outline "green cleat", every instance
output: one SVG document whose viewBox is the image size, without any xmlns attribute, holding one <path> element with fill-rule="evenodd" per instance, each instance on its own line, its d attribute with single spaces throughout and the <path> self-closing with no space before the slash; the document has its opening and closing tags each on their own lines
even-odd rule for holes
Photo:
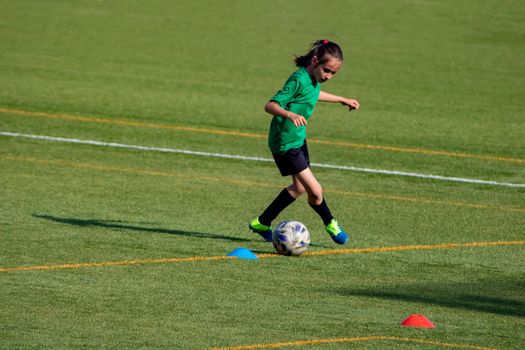
<svg viewBox="0 0 525 350">
<path fill-rule="evenodd" d="M 329 234 L 334 242 L 340 244 L 345 244 L 347 243 L 349 239 L 347 233 L 341 229 L 338 223 L 335 219 L 332 219 L 330 223 L 326 226 L 326 230 Z"/>
<path fill-rule="evenodd" d="M 267 241 L 272 241 L 272 230 L 270 226 L 267 226 L 260 223 L 258 217 L 257 217 L 249 223 L 249 229 L 256 233 L 260 235 Z"/>
</svg>

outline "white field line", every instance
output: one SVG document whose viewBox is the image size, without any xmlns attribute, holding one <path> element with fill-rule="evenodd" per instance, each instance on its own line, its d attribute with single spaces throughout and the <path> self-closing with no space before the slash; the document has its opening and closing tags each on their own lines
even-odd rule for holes
<svg viewBox="0 0 525 350">
<path fill-rule="evenodd" d="M 249 161 L 268 162 L 273 162 L 273 159 L 267 158 L 225 154 L 194 151 L 189 150 L 166 148 L 151 147 L 136 145 L 132 145 L 92 140 L 86 140 L 38 135 L 4 132 L 0 132 L 1 136 L 24 138 L 69 143 L 84 144 L 97 146 L 149 151 L 169 153 L 174 153 L 198 156 L 212 157 L 241 160 Z M 501 186 L 519 188 L 525 188 L 525 184 L 500 182 L 488 180 L 484 180 L 455 177 L 448 177 L 437 175 L 425 174 L 392 170 L 374 169 L 316 163 L 311 163 L 313 167 L 333 169 L 360 172 L 388 175 L 403 176 L 427 179 L 487 185 Z"/>
</svg>

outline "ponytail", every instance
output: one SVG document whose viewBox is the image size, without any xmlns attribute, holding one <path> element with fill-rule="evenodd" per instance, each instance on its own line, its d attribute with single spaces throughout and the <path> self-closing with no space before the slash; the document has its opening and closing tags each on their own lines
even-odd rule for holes
<svg viewBox="0 0 525 350">
<path fill-rule="evenodd" d="M 335 58 L 343 62 L 343 54 L 341 49 L 338 44 L 328 40 L 318 40 L 312 44 L 308 53 L 302 56 L 295 56 L 294 61 L 297 67 L 306 67 L 310 64 L 313 57 L 315 56 L 319 59 L 319 64 L 326 62 L 330 58 Z"/>
</svg>

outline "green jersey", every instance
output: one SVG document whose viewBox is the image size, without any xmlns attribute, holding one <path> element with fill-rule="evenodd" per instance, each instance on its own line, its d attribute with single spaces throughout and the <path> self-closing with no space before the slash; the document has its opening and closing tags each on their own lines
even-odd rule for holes
<svg viewBox="0 0 525 350">
<path fill-rule="evenodd" d="M 305 68 L 301 67 L 288 78 L 283 88 L 276 93 L 270 100 L 278 104 L 284 109 L 303 116 L 307 121 L 312 114 L 319 97 L 320 91 L 320 84 L 312 80 L 311 76 Z M 306 126 L 302 126 L 296 127 L 290 119 L 277 115 L 272 118 L 269 133 L 269 147 L 274 154 L 282 154 L 291 149 L 296 148 L 300 148 L 304 143 L 306 139 Z"/>
</svg>

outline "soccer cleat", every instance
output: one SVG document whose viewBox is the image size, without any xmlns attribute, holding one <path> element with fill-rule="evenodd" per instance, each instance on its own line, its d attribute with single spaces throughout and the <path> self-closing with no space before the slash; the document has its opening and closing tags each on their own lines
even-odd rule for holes
<svg viewBox="0 0 525 350">
<path fill-rule="evenodd" d="M 348 237 L 347 233 L 341 229 L 338 223 L 335 219 L 332 219 L 330 223 L 326 226 L 326 230 L 329 234 L 334 242 L 340 244 L 345 244 L 347 243 L 349 238 Z"/>
<path fill-rule="evenodd" d="M 272 230 L 270 226 L 267 226 L 260 223 L 258 217 L 257 217 L 249 223 L 249 229 L 256 233 L 260 235 L 267 241 L 272 241 Z"/>
</svg>

